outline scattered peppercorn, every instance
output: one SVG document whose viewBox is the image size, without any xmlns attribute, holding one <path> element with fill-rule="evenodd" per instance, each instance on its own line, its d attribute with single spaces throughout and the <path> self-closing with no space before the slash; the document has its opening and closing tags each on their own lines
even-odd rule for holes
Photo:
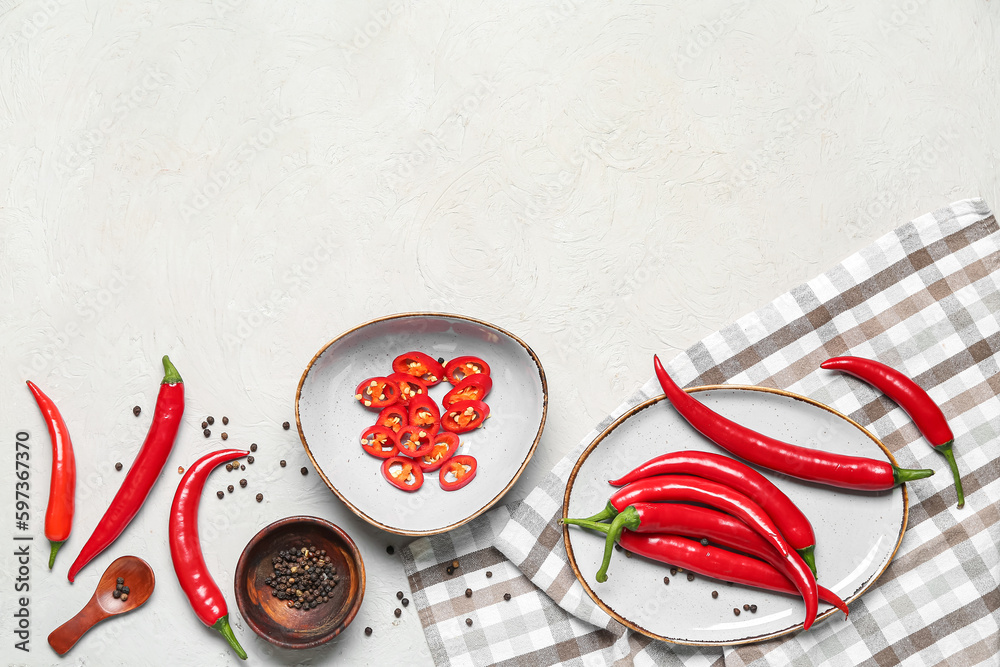
<svg viewBox="0 0 1000 667">
<path fill-rule="evenodd" d="M 123 593 L 125 594 L 129 594 L 130 592 L 130 587 L 126 585 L 123 585 L 122 590 Z"/>
<path fill-rule="evenodd" d="M 439 357 L 437 360 L 439 364 L 444 365 L 445 361 L 446 360 L 442 357 Z"/>
<path fill-rule="evenodd" d="M 220 499 L 224 498 L 224 492 L 220 490 L 220 491 L 217 492 L 217 497 Z"/>
<path fill-rule="evenodd" d="M 272 595 L 280 600 L 287 600 L 288 608 L 311 609 L 320 604 L 328 601 L 339 579 L 336 568 L 325 557 L 325 551 L 316 549 L 313 545 L 299 549 L 282 550 L 270 560 L 274 569 L 272 576 L 265 578 L 265 583 L 273 588 Z M 263 498 L 262 494 L 258 494 L 258 501 Z"/>
<path fill-rule="evenodd" d="M 748 604 L 744 604 L 743 606 L 743 610 L 745 611 L 749 611 L 750 609 L 750 605 Z"/>
<path fill-rule="evenodd" d="M 675 576 L 676 575 L 678 571 L 676 567 L 672 567 L 671 569 L 670 567 L 670 574 Z"/>
<path fill-rule="evenodd" d="M 226 440 L 228 439 L 228 435 L 226 432 L 222 432 L 221 434 L 221 438 L 222 440 Z"/>
<path fill-rule="evenodd" d="M 394 554 L 394 546 L 390 545 L 386 547 L 386 553 L 390 555 Z"/>
<path fill-rule="evenodd" d="M 491 578 L 493 575 L 491 571 L 487 571 L 486 573 L 486 577 L 489 578 Z"/>
<path fill-rule="evenodd" d="M 116 472 L 117 471 L 121 471 L 123 467 L 123 466 L 121 462 L 117 462 L 115 465 Z"/>
<path fill-rule="evenodd" d="M 393 613 L 396 618 L 399 618 L 401 615 L 402 611 L 400 608 L 396 608 Z"/>
<path fill-rule="evenodd" d="M 137 405 L 133 407 L 133 413 L 137 418 L 141 413 L 141 407 Z"/>
<path fill-rule="evenodd" d="M 248 464 L 253 464 L 255 460 L 254 456 L 252 455 L 251 455 L 246 458 Z"/>
<path fill-rule="evenodd" d="M 184 467 L 180 466 L 178 468 L 178 474 L 183 474 L 184 472 Z"/>
<path fill-rule="evenodd" d="M 122 577 L 118 577 L 115 582 L 119 585 L 123 585 L 124 584 L 124 580 Z"/>
<path fill-rule="evenodd" d="M 404 595 L 402 591 L 397 591 L 396 595 L 397 599 L 401 600 L 402 599 Z"/>
<path fill-rule="evenodd" d="M 204 436 L 204 437 L 208 438 L 211 434 L 211 431 L 207 428 L 205 428 L 203 432 Z"/>
<path fill-rule="evenodd" d="M 451 564 L 451 567 L 455 569 L 458 569 L 460 565 L 459 561 L 457 560 L 453 560 Z"/>
<path fill-rule="evenodd" d="M 511 600 L 511 596 L 510 593 L 505 593 L 503 597 L 505 601 L 509 601 Z"/>
<path fill-rule="evenodd" d="M 696 578 L 695 577 L 693 574 L 689 573 L 687 575 L 687 579 L 688 581 L 692 581 Z"/>
<path fill-rule="evenodd" d="M 756 613 L 757 611 L 757 606 L 756 604 L 752 604 L 751 603 L 750 608 L 751 613 Z"/>
<path fill-rule="evenodd" d="M 233 464 L 229 463 L 227 463 L 225 467 L 227 472 L 231 472 L 233 469 Z"/>
<path fill-rule="evenodd" d="M 230 494 L 231 493 L 234 491 L 234 486 L 232 485 L 228 485 L 227 490 Z"/>
<path fill-rule="evenodd" d="M 625 557 L 628 558 L 632 558 L 632 553 L 628 551 L 625 551 Z"/>
<path fill-rule="evenodd" d="M 204 429 L 208 427 L 208 423 L 207 421 L 203 421 L 201 427 Z"/>
<path fill-rule="evenodd" d="M 112 594 L 115 599 L 119 599 L 122 595 L 120 589 L 115 589 Z"/>
<path fill-rule="evenodd" d="M 700 542 L 701 542 L 702 546 L 708 546 L 709 542 L 710 541 L 706 538 L 702 538 Z"/>
<path fill-rule="evenodd" d="M 472 592 L 471 588 L 467 588 L 465 592 L 465 597 L 470 598 L 472 597 L 473 591 Z"/>
<path fill-rule="evenodd" d="M 712 597 L 713 599 L 717 599 L 719 594 L 718 595 L 718 591 L 712 591 Z"/>
<path fill-rule="evenodd" d="M 285 460 L 280 460 L 279 464 L 280 464 L 281 467 L 286 467 L 286 465 L 287 465 Z"/>
<path fill-rule="evenodd" d="M 364 631 L 365 635 L 367 636 L 371 636 L 373 631 L 374 630 L 370 627 L 366 627 Z"/>
<path fill-rule="evenodd" d="M 471 627 L 473 624 L 473 622 L 471 618 L 467 618 L 466 621 L 465 620 L 467 626 Z"/>
<path fill-rule="evenodd" d="M 258 493 L 256 496 L 256 500 L 258 503 L 262 502 L 263 498 L 263 494 L 262 493 Z"/>
<path fill-rule="evenodd" d="M 228 425 L 229 421 L 228 417 L 223 415 L 222 420 L 223 425 Z"/>
<path fill-rule="evenodd" d="M 733 608 L 733 611 L 735 616 L 739 616 L 741 612 L 740 611 L 738 608 Z"/>
<path fill-rule="evenodd" d="M 245 488 L 247 485 L 247 480 L 245 479 L 241 479 L 239 482 L 241 488 Z"/>
<path fill-rule="evenodd" d="M 215 421 L 213 416 L 208 416 L 207 419 L 207 423 L 210 425 L 214 425 L 214 423 Z"/>
<path fill-rule="evenodd" d="M 252 452 L 256 452 L 258 447 L 256 443 L 252 443 L 250 446 L 250 451 Z"/>
<path fill-rule="evenodd" d="M 120 598 L 122 602 L 127 601 L 128 597 L 128 593 L 122 593 Z"/>
<path fill-rule="evenodd" d="M 663 578 L 663 582 L 665 585 L 669 585 L 670 581 L 669 577 L 668 576 L 664 576 Z"/>
<path fill-rule="evenodd" d="M 245 464 L 240 464 L 239 468 L 240 468 L 241 471 L 245 471 L 246 469 L 246 468 Z"/>
<path fill-rule="evenodd" d="M 300 470 L 301 474 L 304 476 L 308 474 L 308 470 L 306 467 L 302 467 Z"/>
<path fill-rule="evenodd" d="M 615 544 L 614 547 L 616 551 L 620 552 L 623 550 L 621 546 L 619 544 Z"/>
<path fill-rule="evenodd" d="M 408 606 L 409 602 L 409 601 L 406 597 L 402 598 L 401 603 L 404 607 Z"/>
<path fill-rule="evenodd" d="M 454 568 L 449 565 L 446 569 L 447 574 L 451 575 L 452 574 L 454 573 Z"/>
</svg>

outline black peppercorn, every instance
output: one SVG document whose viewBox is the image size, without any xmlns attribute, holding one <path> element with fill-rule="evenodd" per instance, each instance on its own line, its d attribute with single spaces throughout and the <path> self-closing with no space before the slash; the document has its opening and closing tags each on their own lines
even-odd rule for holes
<svg viewBox="0 0 1000 667">
<path fill-rule="evenodd" d="M 740 611 L 738 608 L 733 608 L 733 611 L 735 616 L 739 616 L 741 612 Z"/>
<path fill-rule="evenodd" d="M 247 463 L 249 464 L 253 464 L 255 460 L 254 456 L 251 455 L 247 457 Z"/>
<path fill-rule="evenodd" d="M 718 591 L 712 591 L 712 597 L 713 599 L 717 599 L 719 594 L 718 595 Z"/>
<path fill-rule="evenodd" d="M 404 595 L 402 591 L 397 591 L 396 595 L 397 599 L 401 599 L 400 600 L 404 597 Z"/>
<path fill-rule="evenodd" d="M 473 622 L 471 618 L 467 618 L 465 622 L 467 626 L 471 627 L 473 624 Z"/>
<path fill-rule="evenodd" d="M 304 476 L 308 474 L 308 470 L 305 466 L 300 469 L 300 473 Z"/>
<path fill-rule="evenodd" d="M 283 421 L 282 428 L 285 430 L 289 430 L 290 428 L 290 423 L 287 421 L 285 421 L 284 423 Z"/>
<path fill-rule="evenodd" d="M 121 471 L 123 467 L 122 463 L 118 462 L 117 462 L 114 467 L 115 467 L 116 471 Z"/>
<path fill-rule="evenodd" d="M 700 542 L 702 545 L 703 546 L 708 546 L 709 542 L 710 541 L 706 538 L 702 538 Z"/>
<path fill-rule="evenodd" d="M 399 618 L 401 615 L 402 611 L 400 608 L 396 608 L 393 613 L 396 618 Z"/>
<path fill-rule="evenodd" d="M 120 585 L 123 584 L 124 584 L 124 580 L 121 576 L 116 579 L 116 583 Z"/>
<path fill-rule="evenodd" d="M 256 452 L 258 447 L 259 446 L 255 443 L 252 443 L 250 446 L 250 451 L 252 452 Z"/>
<path fill-rule="evenodd" d="M 209 425 L 213 425 L 215 421 L 213 416 L 208 416 L 207 418 L 207 422 Z"/>
<path fill-rule="evenodd" d="M 473 591 L 472 592 L 471 588 L 467 588 L 465 592 L 465 597 L 470 598 L 472 597 Z"/>
<path fill-rule="evenodd" d="M 137 417 L 141 414 L 141 410 L 140 406 L 136 405 L 133 409 L 133 414 Z"/>
<path fill-rule="evenodd" d="M 364 631 L 365 635 L 367 636 L 371 636 L 373 632 L 373 629 L 370 627 L 366 627 Z"/>
<path fill-rule="evenodd" d="M 493 574 L 491 571 L 487 571 L 486 573 L 486 577 L 489 578 L 490 578 L 494 575 Z"/>
<path fill-rule="evenodd" d="M 207 421 L 203 421 L 201 427 L 204 429 L 208 427 L 208 423 Z"/>
<path fill-rule="evenodd" d="M 241 479 L 239 482 L 241 488 L 245 488 L 247 485 L 247 480 L 245 479 Z"/>
<path fill-rule="evenodd" d="M 692 581 L 696 578 L 695 577 L 693 574 L 689 573 L 687 575 L 687 579 L 688 581 Z"/>
<path fill-rule="evenodd" d="M 227 463 L 225 467 L 227 472 L 231 472 L 233 470 L 233 466 L 231 463 Z"/>
<path fill-rule="evenodd" d="M 386 547 L 386 550 L 387 554 L 392 555 L 394 554 L 394 546 L 390 545 Z"/>
<path fill-rule="evenodd" d="M 220 499 L 224 498 L 224 492 L 222 491 L 218 491 L 217 493 L 217 497 Z"/>
<path fill-rule="evenodd" d="M 258 493 L 256 496 L 256 500 L 258 503 L 262 502 L 263 498 L 263 494 L 262 493 Z"/>
<path fill-rule="evenodd" d="M 211 434 L 210 430 L 207 428 L 205 428 L 203 432 L 204 436 L 204 437 L 208 438 Z"/>
<path fill-rule="evenodd" d="M 242 463 L 239 467 L 239 468 L 241 471 L 245 471 L 246 470 L 246 466 L 243 464 Z"/>
<path fill-rule="evenodd" d="M 752 613 L 756 613 L 757 611 L 757 605 L 755 604 L 751 604 L 750 606 L 750 610 Z"/>
<path fill-rule="evenodd" d="M 228 425 L 229 421 L 228 417 L 223 415 L 222 420 L 223 425 Z"/>
<path fill-rule="evenodd" d="M 511 600 L 511 596 L 510 593 L 505 593 L 503 597 L 505 601 L 509 601 Z"/>
<path fill-rule="evenodd" d="M 285 460 L 280 460 L 279 464 L 280 464 L 281 467 L 286 467 L 286 465 L 287 465 Z"/>
<path fill-rule="evenodd" d="M 454 573 L 454 568 L 449 565 L 446 569 L 447 574 L 451 575 L 452 574 Z"/>
<path fill-rule="evenodd" d="M 665 585 L 669 585 L 670 581 L 669 577 L 665 576 L 663 578 L 663 582 Z"/>
<path fill-rule="evenodd" d="M 745 611 L 749 611 L 750 609 L 750 605 L 748 604 L 744 604 L 743 606 L 743 610 Z"/>
<path fill-rule="evenodd" d="M 121 591 L 116 589 L 112 594 L 115 599 L 118 599 L 122 596 Z"/>
<path fill-rule="evenodd" d="M 227 490 L 230 494 L 231 493 L 234 491 L 234 486 L 232 485 L 228 485 Z"/>
<path fill-rule="evenodd" d="M 409 602 L 408 598 L 404 598 L 406 597 L 402 598 L 401 603 L 404 607 L 408 606 Z"/>
</svg>

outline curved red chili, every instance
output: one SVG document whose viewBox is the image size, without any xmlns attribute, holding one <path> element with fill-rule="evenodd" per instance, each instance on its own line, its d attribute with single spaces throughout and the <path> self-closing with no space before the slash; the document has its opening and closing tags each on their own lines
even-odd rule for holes
<svg viewBox="0 0 1000 667">
<path fill-rule="evenodd" d="M 487 376 L 491 375 L 491 370 L 488 364 L 480 358 L 473 356 L 460 356 L 451 360 L 446 364 L 444 369 L 445 377 L 452 385 L 457 385 L 464 379 L 470 376 L 478 374 L 483 374 Z"/>
<path fill-rule="evenodd" d="M 428 386 L 435 386 L 445 378 L 445 369 L 438 361 L 423 353 L 416 351 L 411 351 L 398 356 L 392 361 L 392 368 L 394 372 L 406 374 L 420 378 Z"/>
<path fill-rule="evenodd" d="M 374 425 L 367 428 L 362 434 L 360 440 L 362 447 L 366 453 L 381 459 L 389 458 L 398 454 L 398 444 L 397 435 L 390 428 L 379 425 Z"/>
<path fill-rule="evenodd" d="M 396 403 L 399 397 L 399 387 L 394 381 L 386 377 L 372 377 L 363 381 L 357 386 L 354 398 L 360 402 L 364 407 L 374 410 L 380 410 Z"/>
<path fill-rule="evenodd" d="M 404 406 L 408 406 L 413 397 L 421 395 L 427 396 L 427 385 L 419 378 L 410 374 L 394 372 L 387 377 L 399 386 L 399 394 L 398 403 Z"/>
<path fill-rule="evenodd" d="M 858 357 L 845 356 L 831 358 L 821 364 L 821 368 L 829 370 L 839 370 L 855 377 L 875 387 L 899 405 L 913 421 L 923 436 L 946 458 L 953 475 L 957 496 L 957 506 L 961 509 L 964 505 L 964 493 L 960 475 L 953 451 L 954 436 L 942 411 L 925 390 L 905 374 L 877 361 Z"/>
<path fill-rule="evenodd" d="M 424 456 L 431 453 L 433 449 L 433 434 L 429 432 L 422 427 L 411 424 L 401 428 L 396 437 L 396 446 L 400 454 L 415 458 Z"/>
<path fill-rule="evenodd" d="M 184 386 L 181 376 L 166 355 L 162 360 L 165 372 L 159 391 L 151 426 L 136 458 L 120 488 L 89 539 L 72 565 L 68 573 L 68 581 L 73 582 L 77 573 L 116 539 L 134 517 L 144 502 L 164 467 L 172 449 L 184 410 Z"/>
<path fill-rule="evenodd" d="M 198 618 L 205 624 L 217 630 L 225 638 L 241 659 L 247 659 L 247 655 L 237 640 L 228 621 L 228 608 L 222 592 L 211 576 L 202 553 L 198 531 L 198 514 L 200 501 L 206 480 L 214 468 L 222 464 L 247 455 L 248 451 L 231 449 L 211 452 L 200 458 L 186 471 L 177 488 L 170 511 L 169 530 L 169 546 L 174 569 L 180 584 Z"/>
<path fill-rule="evenodd" d="M 842 488 L 861 490 L 885 490 L 905 482 L 924 478 L 934 474 L 932 469 L 901 469 L 887 461 L 837 454 L 790 444 L 762 434 L 734 422 L 716 413 L 683 390 L 669 377 L 658 358 L 654 356 L 654 365 L 657 377 L 668 398 L 680 415 L 703 435 L 731 453 L 757 465 L 801 479 Z"/>
<path fill-rule="evenodd" d="M 436 434 L 441 428 L 441 413 L 436 403 L 429 397 L 425 395 L 421 396 L 418 395 L 413 397 L 410 401 L 408 413 L 408 425 L 418 426 L 432 435 Z"/>
<path fill-rule="evenodd" d="M 446 409 L 453 404 L 462 401 L 474 400 L 483 401 L 486 396 L 492 389 L 492 380 L 490 375 L 478 374 L 467 376 L 446 393 L 442 400 L 442 404 Z"/>
<path fill-rule="evenodd" d="M 32 393 L 46 423 L 49 432 L 53 453 L 49 495 L 45 517 L 44 532 L 51 545 L 49 565 L 51 571 L 58 550 L 68 538 L 71 532 L 75 506 L 76 469 L 74 454 L 68 428 L 55 403 L 32 382 L 27 380 L 27 385 Z"/>
<path fill-rule="evenodd" d="M 473 456 L 467 455 L 457 455 L 451 457 L 439 470 L 439 481 L 441 488 L 447 491 L 453 491 L 462 488 L 472 481 L 476 475 L 477 469 L 477 461 Z"/>
<path fill-rule="evenodd" d="M 407 410 L 398 404 L 383 409 L 377 417 L 376 424 L 391 429 L 394 433 L 398 433 L 399 429 L 408 424 Z"/>
<path fill-rule="evenodd" d="M 422 456 L 416 461 L 425 473 L 437 471 L 450 458 L 454 455 L 460 444 L 460 439 L 456 434 L 448 432 L 441 432 L 436 435 L 433 440 L 433 446 L 429 454 Z"/>
<path fill-rule="evenodd" d="M 484 401 L 459 401 L 448 407 L 441 419 L 441 425 L 445 430 L 456 433 L 464 433 L 480 427 L 489 416 L 490 408 Z"/>
<path fill-rule="evenodd" d="M 741 462 L 720 454 L 696 451 L 679 451 L 658 456 L 637 467 L 623 476 L 609 483 L 615 486 L 622 486 L 636 480 L 657 475 L 676 473 L 698 476 L 724 484 L 744 494 L 761 506 L 774 522 L 785 539 L 800 554 L 812 571 L 816 572 L 814 559 L 815 535 L 809 520 L 785 494 L 760 473 Z M 676 532 L 666 530 L 658 532 Z"/>
<path fill-rule="evenodd" d="M 391 484 L 397 488 L 407 492 L 414 492 L 422 486 L 424 479 L 423 472 L 417 462 L 410 458 L 402 456 L 397 456 L 385 460 L 380 468 L 385 479 Z M 394 473 L 391 468 L 395 465 L 400 465 L 399 471 Z M 412 476 L 413 482 L 409 483 Z"/>
</svg>

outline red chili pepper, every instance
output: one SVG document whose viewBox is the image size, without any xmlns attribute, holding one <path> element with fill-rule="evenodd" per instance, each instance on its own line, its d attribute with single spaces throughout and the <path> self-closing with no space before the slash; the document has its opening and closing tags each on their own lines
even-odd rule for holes
<svg viewBox="0 0 1000 667">
<path fill-rule="evenodd" d="M 369 427 L 362 433 L 360 441 L 365 452 L 375 457 L 384 459 L 398 455 L 398 445 L 397 436 L 390 428 L 379 425 L 374 425 Z"/>
<path fill-rule="evenodd" d="M 914 422 L 921 433 L 946 459 L 952 472 L 957 494 L 957 506 L 961 509 L 964 505 L 964 493 L 960 475 L 953 451 L 954 436 L 942 411 L 925 390 L 905 374 L 877 361 L 857 357 L 846 356 L 829 359 L 821 364 L 822 369 L 842 371 L 870 384 L 882 392 L 899 405 Z"/>
<path fill-rule="evenodd" d="M 434 437 L 433 446 L 430 453 L 419 458 L 417 461 L 423 472 L 434 472 L 441 468 L 447 460 L 453 456 L 457 450 L 460 444 L 459 438 L 456 434 L 448 432 L 441 432 Z"/>
<path fill-rule="evenodd" d="M 861 490 L 885 490 L 905 482 L 924 478 L 934 474 L 932 469 L 901 469 L 887 461 L 837 454 L 794 445 L 766 436 L 734 422 L 716 413 L 683 390 L 669 377 L 658 358 L 654 357 L 656 375 L 668 398 L 680 415 L 703 435 L 731 453 L 757 465 L 801 479 L 842 488 Z"/>
<path fill-rule="evenodd" d="M 441 414 L 437 405 L 432 399 L 425 395 L 413 397 L 410 402 L 408 414 L 408 425 L 417 426 L 433 435 L 439 431 L 441 426 Z"/>
<path fill-rule="evenodd" d="M 412 397 L 422 395 L 427 396 L 427 385 L 420 379 L 412 375 L 404 373 L 393 373 L 387 377 L 399 386 L 399 394 L 398 403 L 404 406 L 408 406 Z"/>
<path fill-rule="evenodd" d="M 396 403 L 399 397 L 399 389 L 395 382 L 386 377 L 373 377 L 362 381 L 356 389 L 355 397 L 364 407 L 375 410 L 380 410 Z"/>
<path fill-rule="evenodd" d="M 451 457 L 439 471 L 439 481 L 441 488 L 447 491 L 452 491 L 460 489 L 470 483 L 476 475 L 477 469 L 477 462 L 474 457 L 467 455 L 458 455 Z"/>
<path fill-rule="evenodd" d="M 401 406 L 397 404 L 386 408 L 381 411 L 376 421 L 377 425 L 385 426 L 397 434 L 401 427 L 408 424 L 407 411 Z"/>
<path fill-rule="evenodd" d="M 449 406 L 441 420 L 441 425 L 445 430 L 457 433 L 464 433 L 479 428 L 490 414 L 489 406 L 483 401 L 460 401 Z"/>
<path fill-rule="evenodd" d="M 405 457 L 397 456 L 385 460 L 381 467 L 382 474 L 387 481 L 395 487 L 408 492 L 414 492 L 422 486 L 424 479 L 423 472 L 415 460 Z M 399 471 L 394 473 L 391 469 L 396 465 L 400 466 Z"/>
<path fill-rule="evenodd" d="M 492 388 L 492 380 L 490 376 L 481 373 L 466 377 L 445 394 L 442 403 L 446 409 L 453 404 L 458 402 L 471 400 L 482 401 Z"/>
<path fill-rule="evenodd" d="M 116 539 L 134 517 L 146 499 L 163 468 L 172 449 L 184 410 L 184 386 L 181 377 L 166 355 L 162 360 L 165 371 L 158 395 L 152 422 L 146 437 L 135 460 L 114 499 L 68 572 L 68 581 L 73 582 L 77 573 Z"/>
<path fill-rule="evenodd" d="M 205 624 L 217 630 L 225 638 L 241 659 L 247 659 L 247 655 L 235 637 L 228 620 L 228 609 L 223 594 L 211 576 L 202 553 L 198 531 L 198 516 L 200 500 L 206 480 L 213 469 L 219 465 L 247 455 L 248 451 L 231 449 L 211 452 L 197 460 L 182 477 L 175 494 L 170 512 L 169 529 L 169 546 L 174 569 L 180 584 L 198 618 Z"/>
<path fill-rule="evenodd" d="M 420 378 L 428 386 L 433 386 L 441 382 L 445 376 L 445 368 L 437 361 L 424 353 L 412 351 L 403 354 L 394 359 L 392 363 L 392 368 L 394 372 L 406 374 Z"/>
<path fill-rule="evenodd" d="M 433 434 L 429 432 L 422 427 L 411 424 L 401 428 L 396 437 L 396 443 L 399 453 L 414 458 L 421 457 L 431 453 L 433 449 Z"/>
<path fill-rule="evenodd" d="M 786 495 L 765 477 L 745 464 L 720 454 L 695 451 L 682 451 L 668 453 L 649 460 L 618 479 L 609 481 L 613 486 L 623 486 L 635 480 L 664 474 L 677 473 L 698 476 L 724 484 L 744 494 L 761 506 L 774 522 L 787 542 L 797 550 L 812 571 L 816 573 L 814 556 L 815 536 L 809 520 Z M 673 533 L 672 529 L 655 532 Z"/>
<path fill-rule="evenodd" d="M 444 370 L 446 379 L 453 385 L 458 385 L 464 378 L 478 374 L 482 374 L 489 376 L 491 372 L 488 364 L 480 358 L 473 356 L 461 356 L 453 359 L 447 363 Z"/>
<path fill-rule="evenodd" d="M 27 385 L 34 397 L 48 428 L 53 453 L 49 495 L 45 518 L 44 532 L 51 545 L 49 565 L 51 571 L 58 550 L 71 534 L 75 505 L 76 466 L 74 453 L 67 425 L 54 402 L 47 396 L 31 381 L 27 381 Z M 18 488 L 23 483 L 27 489 L 27 482 L 18 482 Z"/>
</svg>

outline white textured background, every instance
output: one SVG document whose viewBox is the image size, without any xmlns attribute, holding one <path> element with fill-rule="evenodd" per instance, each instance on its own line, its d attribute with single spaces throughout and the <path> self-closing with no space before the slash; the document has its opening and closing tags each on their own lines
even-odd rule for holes
<svg viewBox="0 0 1000 667">
<path fill-rule="evenodd" d="M 534 461 L 509 497 L 522 497 L 588 428 L 650 374 L 651 353 L 671 354 L 824 269 L 894 226 L 953 200 L 977 195 L 998 206 L 1000 4 L 995 0 L 896 0 L 892 2 L 664 2 L 411 0 L 323 2 L 0 0 L 0 420 L 6 463 L 1 465 L 0 540 L 13 545 L 13 441 L 17 430 L 30 430 L 33 446 L 32 652 L 13 651 L 13 557 L 0 557 L 0 655 L 11 663 L 56 664 L 44 637 L 85 603 L 105 566 L 118 555 L 134 552 L 153 564 L 159 585 L 146 607 L 93 629 L 60 664 L 236 664 L 226 644 L 192 615 L 172 573 L 164 532 L 177 471 L 210 446 L 198 431 L 203 415 L 230 416 L 229 444 L 261 444 L 248 488 L 221 502 L 206 494 L 201 533 L 213 574 L 227 592 L 237 635 L 256 664 L 386 664 L 388 660 L 430 661 L 413 607 L 394 620 L 395 590 L 406 588 L 400 565 L 384 548 L 399 541 L 353 520 L 313 473 L 304 479 L 296 470 L 308 461 L 294 435 L 277 426 L 292 415 L 295 385 L 311 355 L 338 332 L 374 317 L 406 310 L 439 310 L 483 317 L 523 337 L 541 357 L 550 381 L 550 418 Z M 345 527 L 361 544 L 369 574 L 365 605 L 347 634 L 323 648 L 298 654 L 272 649 L 241 622 L 231 594 L 232 572 L 243 545 L 265 523 L 293 513 L 317 513 Z M 169 353 L 187 382 L 187 416 L 166 473 L 127 532 L 69 586 L 64 574 L 119 486 L 114 461 L 131 462 L 149 422 L 163 353 Z M 45 568 L 41 525 L 50 459 L 47 434 L 23 381 L 31 378 L 58 402 L 74 436 L 80 479 L 74 532 L 51 575 Z M 220 472 L 209 481 L 209 493 L 233 479 Z M 231 515 L 212 524 L 207 514 L 224 506 Z"/>
</svg>

